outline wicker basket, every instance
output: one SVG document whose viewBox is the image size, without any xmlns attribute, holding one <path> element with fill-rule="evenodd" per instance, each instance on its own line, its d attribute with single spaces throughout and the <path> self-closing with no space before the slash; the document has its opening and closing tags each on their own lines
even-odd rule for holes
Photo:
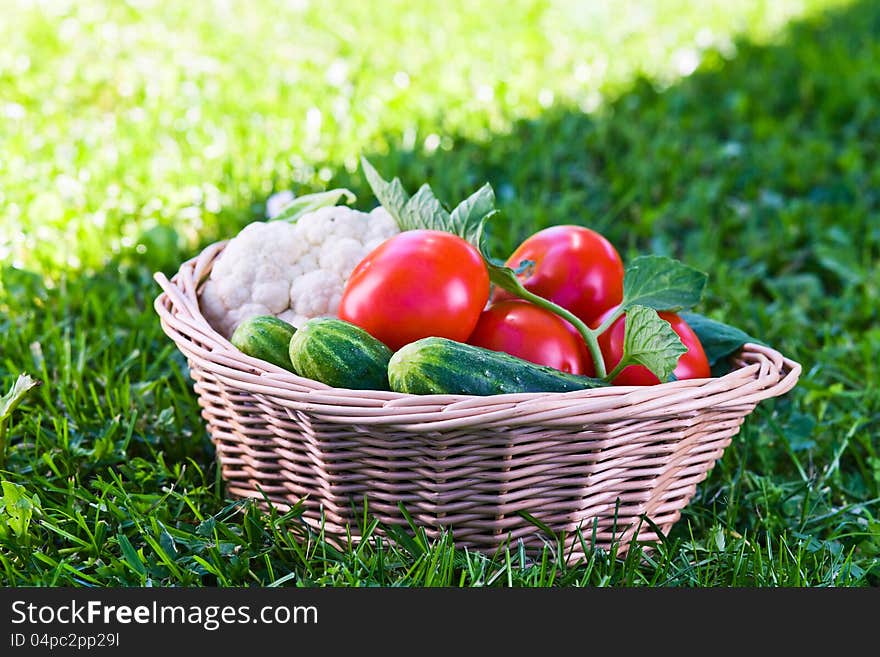
<svg viewBox="0 0 880 657">
<path fill-rule="evenodd" d="M 387 525 L 406 525 L 400 504 L 430 534 L 443 527 L 451 530 L 456 544 L 490 553 L 509 541 L 522 541 L 528 548 L 539 547 L 550 539 L 539 522 L 564 538 L 569 556 L 583 555 L 583 545 L 626 550 L 637 531 L 639 541 L 656 541 L 656 528 L 667 532 L 758 402 L 788 392 L 796 383 L 802 367 L 770 348 L 748 343 L 737 357 L 737 369 L 723 377 L 673 382 L 647 387 L 613 387 L 565 393 L 536 393 L 490 396 L 417 396 L 390 392 L 335 389 L 242 354 L 210 326 L 199 311 L 197 291 L 226 242 L 212 244 L 197 257 L 184 263 L 171 281 L 158 273 L 155 278 L 163 290 L 154 304 L 164 330 L 188 359 L 196 393 L 231 496 L 264 498 L 283 510 L 302 500 L 306 522 L 332 536 L 356 535 L 365 498 L 371 514 Z"/>
</svg>

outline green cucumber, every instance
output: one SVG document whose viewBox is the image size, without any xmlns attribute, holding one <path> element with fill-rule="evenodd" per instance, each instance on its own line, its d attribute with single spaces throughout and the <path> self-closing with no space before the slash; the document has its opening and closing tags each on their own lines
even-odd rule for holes
<svg viewBox="0 0 880 657">
<path fill-rule="evenodd" d="M 292 325 L 276 317 L 268 315 L 262 315 L 246 319 L 237 326 L 230 339 L 231 343 L 238 349 L 247 355 L 264 360 L 288 370 L 293 371 L 293 367 L 289 355 L 289 343 L 296 330 Z"/>
<path fill-rule="evenodd" d="M 336 387 L 352 389 L 365 389 L 388 390 L 387 368 L 392 352 L 386 345 L 359 327 L 343 320 L 332 318 L 314 318 L 307 321 L 296 333 L 290 341 L 289 354 L 294 370 L 300 375 Z"/>
<path fill-rule="evenodd" d="M 608 385 L 601 380 L 563 372 L 550 367 L 535 364 L 508 354 L 437 337 L 429 337 L 407 344 L 395 353 L 389 362 L 388 373 L 391 389 L 397 392 L 416 394 L 442 394 L 487 395 L 532 392 L 566 392 Z"/>
</svg>

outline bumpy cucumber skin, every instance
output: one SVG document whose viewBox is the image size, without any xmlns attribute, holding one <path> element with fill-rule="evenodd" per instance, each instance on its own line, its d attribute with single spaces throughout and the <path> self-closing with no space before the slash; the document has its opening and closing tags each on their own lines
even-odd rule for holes
<svg viewBox="0 0 880 657">
<path fill-rule="evenodd" d="M 487 395 L 532 392 L 564 392 L 599 387 L 607 385 L 600 380 L 563 372 L 552 368 L 535 364 L 507 354 L 453 341 L 445 338 L 429 337 L 411 343 L 403 347 L 392 356 L 388 368 L 389 383 L 393 391 L 414 394 L 442 394 Z"/>
<path fill-rule="evenodd" d="M 301 376 L 322 382 L 333 387 L 356 389 L 389 390 L 387 368 L 392 352 L 387 346 L 359 327 L 340 319 L 332 318 L 314 318 L 309 320 L 295 333 L 289 344 L 289 355 L 295 371 Z"/>
<path fill-rule="evenodd" d="M 290 371 L 294 371 L 289 355 L 289 341 L 296 331 L 295 327 L 277 317 L 265 315 L 252 317 L 241 322 L 231 336 L 230 341 L 238 349 L 247 355 L 267 361 Z"/>
</svg>

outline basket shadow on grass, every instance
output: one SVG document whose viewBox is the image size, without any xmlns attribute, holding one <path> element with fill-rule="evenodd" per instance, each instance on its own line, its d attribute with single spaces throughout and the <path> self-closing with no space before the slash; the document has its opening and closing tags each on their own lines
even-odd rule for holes
<svg viewBox="0 0 880 657">
<path fill-rule="evenodd" d="M 452 148 L 431 154 L 399 150 L 367 155 L 384 175 L 400 175 L 411 190 L 426 179 L 445 202 L 459 200 L 487 179 L 495 186 L 503 216 L 491 233 L 495 255 L 506 254 L 529 233 L 555 223 L 585 223 L 607 235 L 626 259 L 638 252 L 668 253 L 712 274 L 704 306 L 803 363 L 809 374 L 788 398 L 762 403 L 709 478 L 653 556 L 636 544 L 619 568 L 596 552 L 566 577 L 574 581 L 700 582 L 739 571 L 732 543 L 759 561 L 768 557 L 755 537 L 773 538 L 781 555 L 789 551 L 795 584 L 804 558 L 817 564 L 816 581 L 827 583 L 877 581 L 880 543 L 862 523 L 880 494 L 871 463 L 880 408 L 871 360 L 880 340 L 871 330 L 877 290 L 868 283 L 868 266 L 878 257 L 878 211 L 877 153 L 860 145 L 880 139 L 880 121 L 870 92 L 878 84 L 868 41 L 880 31 L 880 8 L 864 1 L 815 20 L 792 24 L 781 44 L 764 47 L 741 42 L 733 61 L 708 53 L 707 70 L 663 90 L 643 79 L 594 117 L 561 107 L 483 141 L 455 139 Z M 157 291 L 148 274 L 158 268 L 171 275 L 184 256 L 159 231 L 146 255 L 127 254 L 98 273 L 68 283 L 64 296 L 25 278 L 5 287 L 22 306 L 9 312 L 22 330 L 4 334 L 7 354 L 31 354 L 38 376 L 46 380 L 14 432 L 8 471 L 39 491 L 56 527 L 68 526 L 76 504 L 99 505 L 109 496 L 107 521 L 123 542 L 160 555 L 152 540 L 176 559 L 156 558 L 112 572 L 111 565 L 79 568 L 76 577 L 85 582 L 153 576 L 183 583 L 245 581 L 250 567 L 265 581 L 278 581 L 268 557 L 311 578 L 313 558 L 328 562 L 364 557 L 372 546 L 337 547 L 308 539 L 299 508 L 263 519 L 249 503 L 224 506 L 224 493 L 181 356 L 160 330 L 149 302 Z M 451 551 L 449 535 L 430 541 L 418 526 L 403 535 L 391 527 L 400 561 L 440 556 L 445 567 L 480 573 L 472 557 Z M 330 185 L 354 188 L 363 208 L 372 198 L 360 175 L 340 171 Z M 260 217 L 260 197 L 251 206 L 230 209 L 221 224 L 240 226 Z M 245 557 L 227 572 L 209 567 L 237 544 Z M 548 548 L 536 562 L 562 565 L 557 542 L 547 536 Z M 367 535 L 377 529 L 369 510 L 356 516 Z M 0 366 L 6 379 L 19 366 L 5 354 Z M 43 336 L 40 349 L 20 341 L 16 334 Z M 763 574 L 755 569 L 740 581 L 762 583 Z M 510 551 L 524 568 L 529 561 L 515 544 Z M 70 476 L 84 482 L 72 496 L 66 482 Z M 718 567 L 694 570 L 712 556 Z M 40 408 L 57 416 L 40 423 Z M 826 417 L 821 427 L 813 419 L 820 408 Z M 813 462 L 829 464 L 814 475 Z M 854 348 L 845 337 L 861 335 Z"/>
</svg>

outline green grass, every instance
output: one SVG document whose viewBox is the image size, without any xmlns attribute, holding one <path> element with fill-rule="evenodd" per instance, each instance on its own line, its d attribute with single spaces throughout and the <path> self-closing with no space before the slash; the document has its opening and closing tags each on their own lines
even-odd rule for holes
<svg viewBox="0 0 880 657">
<path fill-rule="evenodd" d="M 5 467 L 6 505 L 0 513 L 0 583 L 10 585 L 356 585 L 877 586 L 880 582 L 880 328 L 877 321 L 880 247 L 880 6 L 871 2 L 685 2 L 667 0 L 585 13 L 578 2 L 486 3 L 479 13 L 445 3 L 319 3 L 219 3 L 209 11 L 182 3 L 4 3 L 0 35 L 0 387 L 4 392 L 22 370 L 45 381 L 14 416 Z M 497 190 L 503 214 L 492 233 L 495 254 L 504 255 L 533 230 L 555 223 L 579 222 L 603 231 L 627 258 L 646 252 L 671 254 L 711 273 L 702 310 L 760 337 L 804 365 L 802 380 L 792 394 L 758 406 L 666 539 L 651 552 L 634 549 L 625 557 L 594 551 L 582 564 L 562 566 L 554 550 L 528 561 L 515 544 L 492 559 L 453 549 L 449 541 L 403 540 L 338 550 L 303 530 L 295 511 L 280 517 L 227 499 L 181 356 L 161 331 L 152 308 L 154 270 L 173 272 L 180 261 L 262 215 L 264 199 L 275 190 L 352 186 L 364 208 L 372 204 L 355 162 L 360 153 L 413 188 L 427 179 L 441 197 L 453 202 L 488 179 Z"/>
</svg>

